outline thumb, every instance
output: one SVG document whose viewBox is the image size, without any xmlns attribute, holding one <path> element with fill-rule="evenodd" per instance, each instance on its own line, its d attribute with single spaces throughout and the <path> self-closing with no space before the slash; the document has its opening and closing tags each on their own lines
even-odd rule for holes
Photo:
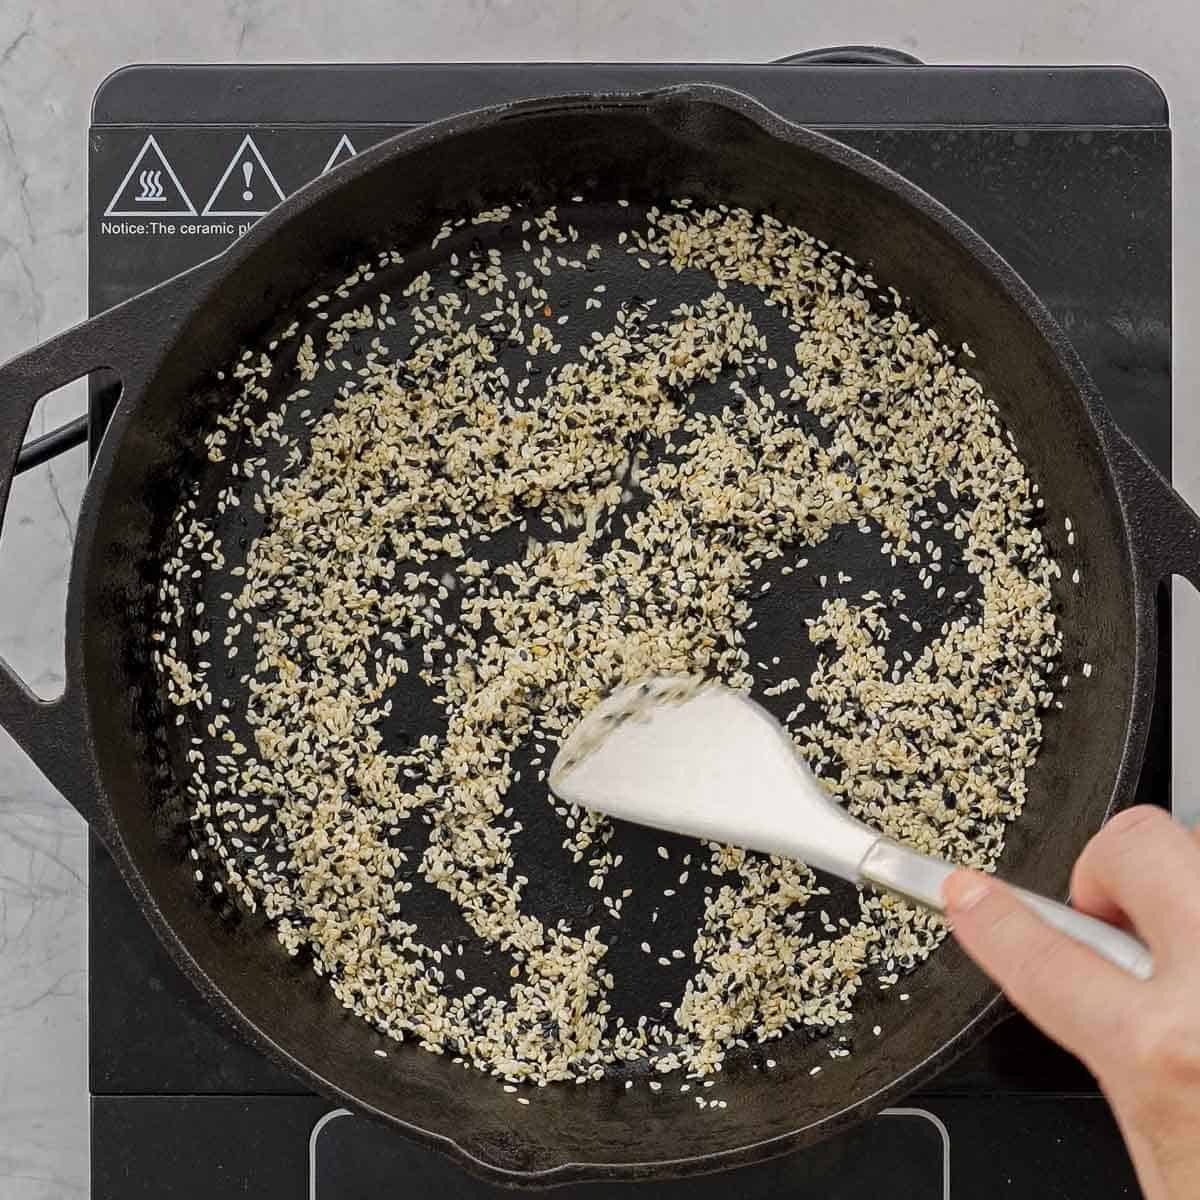
<svg viewBox="0 0 1200 1200">
<path fill-rule="evenodd" d="M 1121 1052 L 1118 1035 L 1123 1014 L 1138 1002 L 1137 982 L 1091 950 L 1046 924 L 1002 882 L 976 872 L 957 870 L 944 885 L 945 910 L 957 939 L 969 956 L 998 983 L 1011 1000 L 1034 1024 L 1098 1072 L 1110 1054 Z"/>
</svg>

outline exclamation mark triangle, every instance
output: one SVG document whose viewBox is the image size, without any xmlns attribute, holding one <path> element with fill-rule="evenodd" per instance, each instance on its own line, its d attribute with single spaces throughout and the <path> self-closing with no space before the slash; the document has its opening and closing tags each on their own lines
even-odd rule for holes
<svg viewBox="0 0 1200 1200">
<path fill-rule="evenodd" d="M 263 156 L 251 136 L 247 134 L 235 151 L 203 209 L 202 215 L 228 217 L 261 216 L 286 198 Z"/>
</svg>

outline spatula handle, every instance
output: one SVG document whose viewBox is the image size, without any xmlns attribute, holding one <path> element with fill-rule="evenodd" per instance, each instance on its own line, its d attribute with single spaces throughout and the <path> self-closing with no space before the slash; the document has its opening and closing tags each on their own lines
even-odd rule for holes
<svg viewBox="0 0 1200 1200">
<path fill-rule="evenodd" d="M 862 881 L 896 893 L 941 913 L 944 909 L 942 886 L 955 868 L 945 861 L 917 852 L 886 838 L 879 838 L 859 866 Z M 1020 888 L 1013 888 L 1018 896 L 1048 924 L 1094 950 L 1115 965 L 1142 980 L 1149 979 L 1154 971 L 1151 952 L 1142 942 L 1124 931 L 1063 904 Z"/>
</svg>

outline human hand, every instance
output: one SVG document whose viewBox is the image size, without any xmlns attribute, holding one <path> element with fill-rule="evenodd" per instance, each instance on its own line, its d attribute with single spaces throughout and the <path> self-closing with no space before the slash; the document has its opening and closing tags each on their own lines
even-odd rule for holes
<svg viewBox="0 0 1200 1200">
<path fill-rule="evenodd" d="M 1078 909 L 1136 932 L 1152 948 L 1155 970 L 1152 980 L 1140 982 L 1037 918 L 1001 881 L 967 870 L 956 871 L 945 884 L 946 912 L 958 941 L 1031 1021 L 1083 1061 L 1099 1081 L 1123 1133 L 1147 1200 L 1193 1200 L 1200 1195 L 1200 832 L 1189 832 L 1159 809 L 1143 805 L 1118 814 L 1092 839 L 1075 865 L 1071 898 Z"/>
</svg>

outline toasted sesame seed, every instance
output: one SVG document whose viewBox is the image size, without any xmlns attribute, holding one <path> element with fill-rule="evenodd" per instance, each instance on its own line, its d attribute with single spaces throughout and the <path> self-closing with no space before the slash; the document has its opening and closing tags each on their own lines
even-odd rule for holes
<svg viewBox="0 0 1200 1200">
<path fill-rule="evenodd" d="M 613 685 L 653 669 L 705 674 L 769 698 L 802 689 L 789 731 L 843 805 L 910 844 L 983 869 L 995 864 L 1040 744 L 1061 644 L 1050 602 L 1058 570 L 1031 516 L 1043 505 L 987 395 L 891 290 L 885 312 L 862 298 L 878 286 L 835 250 L 767 216 L 679 203 L 635 216 L 619 240 L 648 272 L 684 270 L 712 281 L 709 296 L 673 309 L 609 294 L 604 309 L 557 296 L 557 279 L 602 260 L 554 210 L 520 216 L 525 254 L 490 248 L 485 233 L 514 219 L 506 205 L 468 219 L 443 224 L 434 236 L 451 270 L 413 272 L 394 251 L 357 266 L 264 354 L 241 355 L 226 383 L 231 399 L 204 441 L 226 519 L 251 521 L 244 546 L 223 545 L 193 491 L 178 506 L 162 574 L 152 661 L 188 752 L 191 828 L 214 891 L 268 917 L 288 955 L 304 952 L 344 1006 L 383 1032 L 516 1083 L 587 1082 L 615 1064 L 649 1060 L 655 1071 L 713 1075 L 731 1054 L 805 1026 L 844 1025 L 869 977 L 885 992 L 940 945 L 945 926 L 911 906 L 862 891 L 855 912 L 802 937 L 795 914 L 813 911 L 826 890 L 805 865 L 705 845 L 684 856 L 678 886 L 709 877 L 692 941 L 656 961 L 683 967 L 674 999 L 645 998 L 636 1021 L 613 1017 L 605 955 L 645 887 L 623 889 L 609 822 L 552 800 L 544 811 L 601 901 L 601 925 L 534 917 L 525 902 L 515 790 L 527 795 L 571 723 Z M 797 631 L 821 657 L 815 674 L 762 686 L 786 648 L 761 643 L 756 598 L 811 596 L 813 576 L 797 574 L 846 526 L 881 540 L 881 563 L 914 570 L 924 596 L 961 566 L 971 579 L 927 630 L 903 594 L 868 593 L 834 562 Z M 512 986 L 447 988 L 473 971 L 462 949 L 404 919 L 413 886 L 438 887 Z M 434 696 L 437 717 L 399 752 L 382 735 L 396 692 L 411 682 Z M 795 344 L 770 347 L 759 315 L 770 308 L 786 316 Z M 239 699 L 211 695 L 225 665 L 238 661 Z M 512 561 L 489 548 L 520 527 L 522 549 Z M 387 293 L 361 303 L 374 268 L 390 274 Z M 406 821 L 425 827 L 421 852 L 401 849 Z M 699 387 L 724 391 L 720 416 L 696 401 Z M 660 460 L 632 449 L 657 439 L 669 450 Z M 765 385 L 772 361 L 786 365 L 774 394 Z M 794 408 L 821 424 L 820 439 L 791 416 Z M 893 630 L 926 638 L 896 652 Z M 786 553 L 779 581 L 761 574 Z M 536 746 L 531 770 L 515 748 Z"/>
</svg>

